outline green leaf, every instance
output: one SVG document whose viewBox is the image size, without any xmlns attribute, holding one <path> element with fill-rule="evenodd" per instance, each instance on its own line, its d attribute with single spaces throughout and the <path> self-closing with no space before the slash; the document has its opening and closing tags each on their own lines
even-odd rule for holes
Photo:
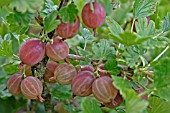
<svg viewBox="0 0 170 113">
<path fill-rule="evenodd" d="M 66 7 L 63 7 L 59 12 L 60 17 L 62 20 L 62 22 L 67 23 L 69 20 L 71 23 L 75 22 L 76 19 L 76 15 L 78 14 L 78 11 L 76 5 L 72 4 L 70 4 Z"/>
<path fill-rule="evenodd" d="M 121 27 L 112 17 L 108 16 L 107 15 L 106 20 L 107 24 L 109 29 L 112 34 L 119 35 L 119 34 L 124 32 L 124 31 Z"/>
<path fill-rule="evenodd" d="M 155 12 L 154 8 L 155 4 L 154 0 L 135 0 L 133 14 L 134 18 L 139 18 L 137 19 L 141 18 L 154 14 L 154 10 Z"/>
<path fill-rule="evenodd" d="M 0 56 L 9 57 L 13 56 L 12 46 L 11 42 L 10 42 L 6 40 L 2 41 L 0 48 Z"/>
<path fill-rule="evenodd" d="M 102 4 L 102 5 L 105 9 L 106 11 L 106 15 L 110 15 L 113 7 L 112 6 L 111 2 L 113 1 L 111 0 L 98 0 L 98 2 Z M 114 0 L 114 1 L 115 1 L 116 0 Z"/>
<path fill-rule="evenodd" d="M 170 41 L 169 38 L 165 37 L 159 37 L 155 39 L 152 39 L 152 38 L 148 40 L 143 43 L 142 42 L 142 47 L 148 49 L 155 49 L 156 47 L 159 48 L 165 48 Z"/>
<path fill-rule="evenodd" d="M 121 72 L 121 68 L 117 66 L 117 61 L 114 59 L 110 59 L 112 60 L 109 60 L 105 63 L 104 68 L 105 70 L 110 71 L 108 72 L 112 75 L 116 75 L 120 73 Z"/>
<path fill-rule="evenodd" d="M 151 105 L 152 109 L 148 109 L 149 113 L 169 113 L 170 109 L 169 105 L 170 107 L 170 102 L 168 102 L 160 98 L 155 96 L 151 96 L 149 99 L 150 107 Z"/>
<path fill-rule="evenodd" d="M 5 6 L 6 6 L 14 0 L 0 0 L 0 7 Z"/>
<path fill-rule="evenodd" d="M 131 90 L 131 85 L 130 81 L 126 80 L 128 79 L 123 79 L 122 77 L 112 76 L 113 81 L 114 79 L 113 85 L 118 89 L 119 89 L 120 92 L 123 97 L 126 98 L 126 90 Z"/>
<path fill-rule="evenodd" d="M 1 99 L 0 97 L 0 105 L 1 113 L 14 113 L 19 109 L 20 109 L 25 106 L 26 106 L 27 101 L 25 100 L 27 99 L 23 100 L 22 98 L 15 99 L 15 97 L 10 97 L 6 99 Z"/>
<path fill-rule="evenodd" d="M 170 29 L 170 12 L 168 12 L 166 17 L 165 17 L 163 21 L 162 28 L 163 32 L 169 31 Z"/>
<path fill-rule="evenodd" d="M 28 25 L 33 17 L 34 15 L 29 13 L 25 13 L 23 14 L 19 12 L 15 11 L 13 12 L 15 13 L 11 13 L 8 17 L 7 15 L 7 19 L 6 17 L 8 23 L 10 24 L 9 27 L 11 31 L 11 32 L 15 32 L 19 34 L 23 34 L 28 31 L 29 26 Z"/>
<path fill-rule="evenodd" d="M 72 95 L 70 91 L 71 90 L 70 86 L 66 85 L 68 86 L 59 85 L 55 85 L 57 86 L 52 90 L 53 97 L 56 99 L 61 100 L 65 100 L 71 98 Z"/>
<path fill-rule="evenodd" d="M 0 9 L 0 24 L 6 17 L 7 16 L 8 16 L 10 12 L 8 8 L 7 7 L 3 7 L 1 8 Z M 3 0 L 3 1 L 4 1 L 5 0 Z M 1 5 L 1 4 L 0 3 L 0 5 Z"/>
<path fill-rule="evenodd" d="M 41 10 L 44 3 L 44 0 L 33 0 L 35 1 L 31 0 L 14 0 L 11 4 L 10 2 L 10 6 L 14 8 L 16 8 L 17 11 L 20 12 L 24 13 L 28 11 L 28 12 L 33 13 L 37 11 L 37 10 Z"/>
<path fill-rule="evenodd" d="M 157 95 L 166 100 L 170 101 L 170 96 L 169 98 L 170 92 L 170 80 L 169 82 L 170 76 L 169 77 L 170 73 L 170 58 L 163 58 L 165 59 L 161 59 L 154 67 L 154 85 L 156 88 L 156 92 L 155 90 L 156 95 Z"/>
<path fill-rule="evenodd" d="M 56 11 L 54 11 L 52 12 L 44 18 L 44 26 L 46 33 L 48 33 L 52 31 L 56 28 L 58 28 L 56 27 L 60 24 L 60 20 L 57 20 L 56 18 L 58 14 Z"/>
<path fill-rule="evenodd" d="M 139 65 L 143 60 L 143 64 L 144 62 L 146 66 L 147 62 L 144 61 L 146 61 L 143 56 L 144 53 L 146 53 L 146 49 L 141 48 L 141 46 L 131 46 L 127 48 L 126 51 L 123 52 L 123 56 L 125 57 L 126 63 L 127 65 L 131 67 L 136 67 L 134 66 Z"/>
<path fill-rule="evenodd" d="M 81 25 L 79 29 L 80 32 L 82 37 L 89 43 L 93 42 L 96 38 L 95 38 L 93 33 L 92 32 L 91 33 L 89 29 L 81 27 L 83 26 Z M 79 34 L 79 36 L 80 36 L 80 35 Z"/>
<path fill-rule="evenodd" d="M 46 13 L 47 14 L 51 13 L 53 11 L 57 10 L 57 6 L 54 4 L 52 0 L 46 0 L 45 3 L 45 8 L 42 12 Z"/>
<path fill-rule="evenodd" d="M 138 19 L 138 22 L 135 23 L 137 33 L 142 36 L 144 37 L 149 36 L 155 35 L 154 34 L 155 28 L 155 24 L 151 19 L 149 23 L 147 19 L 148 18 L 143 17 L 145 18 Z"/>
<path fill-rule="evenodd" d="M 84 57 L 86 59 L 84 61 L 80 61 L 80 64 L 83 65 L 89 64 L 90 60 L 91 62 L 90 58 L 92 57 L 92 53 L 90 51 L 82 49 L 82 48 L 78 46 L 77 48 L 80 55 Z"/>
<path fill-rule="evenodd" d="M 81 105 L 83 110 L 83 113 L 102 113 L 102 111 L 98 104 L 95 100 L 90 100 L 87 98 L 86 98 L 82 101 Z"/>
<path fill-rule="evenodd" d="M 92 50 L 94 54 L 92 57 L 94 59 L 99 59 L 97 60 L 106 59 L 104 60 L 108 59 L 106 60 L 113 59 L 114 59 L 115 55 L 115 50 L 113 46 L 112 48 L 110 43 L 108 43 L 110 42 L 104 39 L 100 40 L 97 44 L 95 43 L 93 43 L 92 48 Z"/>
<path fill-rule="evenodd" d="M 148 104 L 147 101 L 141 100 L 140 96 L 138 95 L 131 89 L 132 90 L 126 90 L 125 107 L 126 105 L 126 113 L 143 113 L 146 109 Z"/>
<path fill-rule="evenodd" d="M 127 46 L 131 46 L 137 44 L 139 44 L 153 37 L 147 37 L 149 36 L 145 37 L 140 37 L 140 36 L 136 34 L 131 32 L 126 31 L 118 35 L 110 34 L 110 38 L 113 39 L 113 40 L 123 44 Z"/>
</svg>

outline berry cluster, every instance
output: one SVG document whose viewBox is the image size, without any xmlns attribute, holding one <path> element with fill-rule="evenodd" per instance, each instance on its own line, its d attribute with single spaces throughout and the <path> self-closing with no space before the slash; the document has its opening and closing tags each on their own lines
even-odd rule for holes
<svg viewBox="0 0 170 113">
<path fill-rule="evenodd" d="M 56 29 L 56 37 L 52 39 L 52 42 L 44 42 L 39 39 L 34 38 L 26 41 L 21 47 L 19 51 L 19 57 L 23 65 L 20 67 L 22 72 L 16 73 L 9 78 L 7 85 L 8 89 L 10 93 L 16 96 L 22 94 L 29 99 L 39 99 L 41 103 L 45 100 L 41 96 L 43 90 L 43 86 L 40 78 L 35 77 L 32 70 L 32 67 L 43 60 L 44 56 L 47 56 L 51 61 L 47 61 L 45 72 L 42 77 L 45 82 L 50 83 L 58 83 L 62 85 L 66 85 L 71 84 L 72 91 L 73 97 L 78 96 L 84 97 L 93 94 L 96 99 L 103 105 L 112 108 L 119 106 L 123 101 L 123 99 L 118 90 L 114 87 L 112 83 L 113 81 L 110 74 L 104 70 L 104 64 L 99 65 L 97 69 L 87 65 L 82 67 L 80 71 L 77 71 L 75 67 L 71 64 L 67 62 L 68 63 L 60 63 L 60 61 L 64 60 L 68 57 L 69 51 L 69 47 L 67 43 L 62 39 L 69 39 L 77 34 L 80 26 L 80 19 L 76 14 L 76 21 L 73 23 L 69 23 L 71 22 L 65 23 L 61 22 Z M 90 28 L 94 28 L 94 35 L 95 33 L 95 29 L 103 24 L 106 16 L 106 12 L 102 5 L 96 1 L 92 3 L 94 11 L 91 8 L 90 3 L 88 3 L 83 7 L 82 14 L 82 19 L 85 25 Z M 61 20 L 58 16 L 57 19 Z"/>
</svg>

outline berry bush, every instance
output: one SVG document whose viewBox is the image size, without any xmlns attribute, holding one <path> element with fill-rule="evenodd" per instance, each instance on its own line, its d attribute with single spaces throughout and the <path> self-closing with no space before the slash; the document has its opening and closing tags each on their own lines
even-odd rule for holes
<svg viewBox="0 0 170 113">
<path fill-rule="evenodd" d="M 0 112 L 3 113 L 90 113 L 170 113 L 170 35 L 170 4 L 169 0 L 30 0 L 5 0 L 0 2 Z"/>
</svg>

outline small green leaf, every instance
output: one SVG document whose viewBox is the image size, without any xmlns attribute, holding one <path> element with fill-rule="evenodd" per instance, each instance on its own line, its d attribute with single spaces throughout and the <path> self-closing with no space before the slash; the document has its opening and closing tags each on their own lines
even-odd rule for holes
<svg viewBox="0 0 170 113">
<path fill-rule="evenodd" d="M 151 105 L 152 109 L 148 109 L 149 112 L 147 113 L 169 113 L 170 109 L 169 105 L 170 107 L 170 102 L 168 102 L 160 98 L 155 96 L 151 96 L 149 99 L 150 107 Z"/>
<path fill-rule="evenodd" d="M 166 17 L 165 17 L 163 21 L 162 28 L 163 32 L 169 31 L 170 29 L 170 12 L 168 12 Z"/>
<path fill-rule="evenodd" d="M 147 101 L 141 100 L 140 96 L 138 95 L 131 89 L 132 90 L 126 90 L 125 107 L 126 105 L 126 113 L 143 113 L 144 111 L 145 110 L 146 110 L 148 104 Z"/>
<path fill-rule="evenodd" d="M 99 40 L 101 41 L 96 44 L 97 43 L 93 43 L 92 48 L 93 54 L 94 52 L 93 59 L 99 59 L 97 60 L 103 59 L 107 60 L 105 59 L 109 60 L 110 59 L 114 59 L 115 55 L 115 50 L 113 46 L 112 48 L 109 42 L 109 41 L 102 39 L 103 40 Z"/>
<path fill-rule="evenodd" d="M 46 13 L 47 14 L 51 13 L 52 11 L 57 10 L 57 6 L 54 4 L 52 0 L 46 0 L 45 3 L 45 8 L 42 12 Z"/>
<path fill-rule="evenodd" d="M 44 3 L 44 0 L 33 0 L 35 1 L 31 0 L 12 0 L 14 1 L 10 3 L 10 6 L 14 8 L 16 8 L 17 11 L 20 12 L 24 13 L 28 11 L 28 12 L 33 13 L 37 11 L 37 10 L 41 10 Z"/>
<path fill-rule="evenodd" d="M 126 80 L 128 79 L 123 79 L 122 77 L 112 76 L 113 81 L 114 80 L 113 84 L 118 90 L 119 88 L 119 90 L 121 94 L 125 99 L 126 96 L 126 90 L 131 90 L 131 85 L 130 81 Z"/>
<path fill-rule="evenodd" d="M 138 18 L 139 19 L 150 15 L 154 14 L 155 9 L 154 11 L 155 4 L 154 0 L 135 0 L 133 14 L 134 18 Z"/>
<path fill-rule="evenodd" d="M 70 91 L 71 90 L 70 86 L 57 85 L 52 91 L 53 97 L 56 99 L 61 100 L 65 100 L 71 98 L 72 95 Z"/>
<path fill-rule="evenodd" d="M 0 0 L 0 7 L 9 5 L 13 0 Z"/>
<path fill-rule="evenodd" d="M 1 43 L 0 50 L 0 56 L 9 57 L 13 56 L 12 46 L 11 42 L 10 42 L 6 40 L 5 40 Z"/>
<path fill-rule="evenodd" d="M 142 61 L 143 60 L 144 60 L 143 63 L 145 63 L 146 66 L 147 62 L 144 62 L 146 61 L 143 56 L 143 54 L 147 53 L 146 52 L 146 49 L 141 48 L 140 46 L 134 45 L 135 46 L 131 46 L 126 49 L 127 50 L 123 52 L 123 56 L 125 57 L 126 63 L 128 66 L 133 67 L 140 64 Z M 143 59 L 141 59 L 142 57 Z"/>
<path fill-rule="evenodd" d="M 146 37 L 146 36 L 150 36 L 154 35 L 155 28 L 155 24 L 151 19 L 149 23 L 147 19 L 148 18 L 143 17 L 145 18 L 138 19 L 138 22 L 135 23 L 137 33 L 141 36 Z"/>
<path fill-rule="evenodd" d="M 82 37 L 86 40 L 88 40 L 86 41 L 90 43 L 93 42 L 96 38 L 93 36 L 95 35 L 91 32 L 90 31 L 89 29 L 81 27 L 83 26 L 81 25 L 79 29 L 80 32 Z"/>
<path fill-rule="evenodd" d="M 107 15 L 106 20 L 107 24 L 109 29 L 112 34 L 119 35 L 119 34 L 124 32 L 124 31 L 121 27 L 112 17 L 108 16 Z"/>
<path fill-rule="evenodd" d="M 165 59 L 161 59 L 154 67 L 154 85 L 156 88 L 156 92 L 155 90 L 156 95 L 157 95 L 164 99 L 168 101 L 170 101 L 170 96 L 169 98 L 170 92 L 170 81 L 168 81 L 170 78 L 169 74 L 170 72 L 170 58 L 163 58 Z"/>
<path fill-rule="evenodd" d="M 11 31 L 11 32 L 15 32 L 19 34 L 23 34 L 28 31 L 29 25 L 28 25 L 33 17 L 35 15 L 28 13 L 23 13 L 25 14 L 16 11 L 15 10 L 13 14 L 12 12 L 9 16 L 6 17 L 8 24 L 9 22 L 9 27 Z"/>
<path fill-rule="evenodd" d="M 120 73 L 121 69 L 121 68 L 117 66 L 117 61 L 114 59 L 110 59 L 112 60 L 109 60 L 105 63 L 104 68 L 105 70 L 110 71 L 108 72 L 112 75 L 116 75 Z"/>
<path fill-rule="evenodd" d="M 58 14 L 57 11 L 54 11 L 52 12 L 44 18 L 44 25 L 46 33 L 48 33 L 52 31 L 56 28 L 58 28 L 56 27 L 60 24 L 60 20 L 58 20 L 56 19 Z"/>
<path fill-rule="evenodd" d="M 87 98 L 85 98 L 81 104 L 81 105 L 83 109 L 83 113 L 103 113 L 97 102 L 94 100 L 90 100 Z"/>
<path fill-rule="evenodd" d="M 76 5 L 72 4 L 70 4 L 66 7 L 63 7 L 59 12 L 60 17 L 62 20 L 62 22 L 67 23 L 69 20 L 71 23 L 75 22 L 76 19 L 76 15 L 78 14 L 78 11 Z"/>
<path fill-rule="evenodd" d="M 118 35 L 110 34 L 110 38 L 113 39 L 113 40 L 123 44 L 127 46 L 132 46 L 133 45 L 142 43 L 147 40 L 153 37 L 148 36 L 144 37 L 140 37 L 140 36 L 136 34 L 131 32 L 126 31 Z"/>
</svg>

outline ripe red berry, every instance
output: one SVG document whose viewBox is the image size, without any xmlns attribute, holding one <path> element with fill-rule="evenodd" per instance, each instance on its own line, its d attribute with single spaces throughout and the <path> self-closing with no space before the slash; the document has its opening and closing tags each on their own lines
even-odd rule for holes
<svg viewBox="0 0 170 113">
<path fill-rule="evenodd" d="M 106 12 L 104 8 L 101 4 L 97 2 L 93 2 L 94 11 L 91 10 L 90 3 L 88 3 L 83 7 L 82 14 L 82 19 L 85 25 L 91 28 L 96 28 L 100 26 L 104 23 L 106 16 Z"/>
<path fill-rule="evenodd" d="M 52 78 L 49 80 L 54 80 L 54 79 L 60 84 L 64 85 L 71 84 L 72 80 L 75 75 L 77 75 L 77 71 L 73 65 L 71 64 L 63 63 L 65 64 L 61 64 L 55 69 L 54 73 L 54 77 L 50 77 Z"/>
<path fill-rule="evenodd" d="M 50 72 L 54 73 L 55 69 L 59 64 L 53 61 L 49 61 L 51 62 L 47 62 L 46 67 Z"/>
<path fill-rule="evenodd" d="M 93 82 L 92 87 L 92 92 L 98 101 L 105 103 L 109 103 L 110 102 L 116 97 L 118 90 L 113 86 L 112 82 L 113 82 L 112 78 L 111 78 L 107 76 L 103 76 L 99 78 L 98 78 Z"/>
<path fill-rule="evenodd" d="M 70 38 L 71 38 L 77 34 L 80 26 L 80 20 L 78 16 L 76 16 L 76 21 L 74 23 L 66 22 L 68 23 L 63 23 L 63 22 L 59 25 L 58 26 L 56 29 L 56 35 L 62 37 L 63 38 L 67 38 L 65 39 Z"/>
<path fill-rule="evenodd" d="M 71 86 L 72 87 L 73 97 L 74 95 L 83 97 L 86 96 L 90 95 L 92 92 L 92 84 L 95 79 L 95 77 L 94 77 L 92 72 L 88 71 L 82 71 L 80 72 L 73 78 Z"/>
<path fill-rule="evenodd" d="M 105 106 L 109 108 L 115 108 L 119 106 L 123 101 L 123 99 L 122 94 L 121 96 L 119 92 L 118 92 L 115 98 L 109 103 L 105 103 Z"/>
<path fill-rule="evenodd" d="M 9 78 L 7 83 L 7 87 L 10 93 L 15 96 L 18 96 L 22 94 L 21 91 L 20 87 L 21 83 L 22 79 L 23 81 L 22 73 L 16 73 L 14 74 Z"/>
<path fill-rule="evenodd" d="M 32 66 L 36 64 L 42 60 L 44 56 L 45 52 L 45 46 L 43 42 L 42 42 L 38 39 L 34 39 L 36 38 L 28 40 L 21 46 L 21 47 L 19 51 L 19 56 L 21 61 L 25 64 L 26 64 L 30 66 Z"/>
<path fill-rule="evenodd" d="M 31 76 L 26 77 L 23 81 L 22 79 L 21 86 L 21 90 L 24 96 L 28 98 L 29 99 L 37 99 L 38 98 L 40 102 L 43 102 L 44 100 L 41 96 L 43 89 L 43 87 L 41 82 L 38 78 Z"/>
<path fill-rule="evenodd" d="M 83 65 L 81 68 L 81 71 L 89 71 L 93 73 L 95 72 L 95 69 L 91 66 L 87 65 Z"/>
<path fill-rule="evenodd" d="M 45 51 L 47 56 L 51 59 L 55 61 L 60 61 L 64 59 L 68 56 L 69 51 L 69 47 L 67 43 L 64 41 L 58 38 L 54 38 L 53 41 L 53 43 L 48 42 L 46 45 L 45 49 L 47 50 Z"/>
</svg>

